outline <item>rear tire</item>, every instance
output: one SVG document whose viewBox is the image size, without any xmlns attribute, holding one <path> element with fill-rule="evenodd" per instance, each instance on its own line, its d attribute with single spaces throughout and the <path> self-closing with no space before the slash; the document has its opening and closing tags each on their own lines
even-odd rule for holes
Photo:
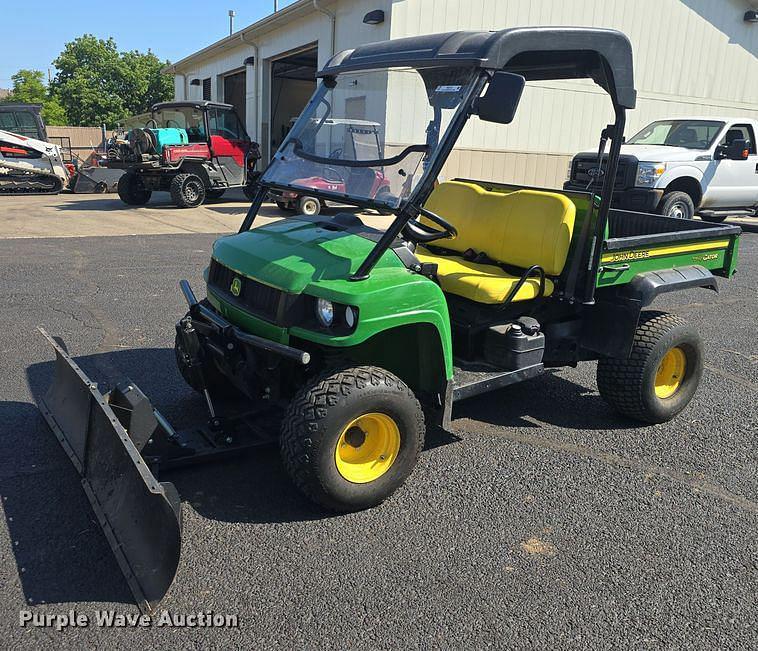
<svg viewBox="0 0 758 651">
<path fill-rule="evenodd" d="M 662 423 L 671 420 L 687 406 L 697 390 L 703 372 L 703 350 L 702 343 L 695 328 L 679 317 L 665 312 L 650 311 L 642 313 L 635 333 L 633 346 L 629 359 L 618 359 L 604 358 L 599 360 L 597 370 L 597 382 L 600 393 L 604 400 L 619 413 L 636 420 L 651 423 Z"/>
<path fill-rule="evenodd" d="M 307 196 L 299 198 L 298 205 L 298 211 L 302 214 L 308 216 L 313 216 L 320 213 L 322 206 L 318 198 Z"/>
<path fill-rule="evenodd" d="M 133 174 L 125 173 L 119 179 L 117 187 L 117 191 L 119 196 L 124 203 L 131 206 L 145 205 L 149 200 L 151 196 L 151 191 L 145 189 L 137 175 Z"/>
<path fill-rule="evenodd" d="M 247 200 L 252 202 L 254 199 L 258 189 L 258 185 L 256 181 L 252 181 L 247 183 L 243 188 L 243 192 Z"/>
<path fill-rule="evenodd" d="M 671 191 L 664 194 L 658 207 L 657 212 L 662 215 L 675 218 L 686 219 L 693 219 L 695 212 L 695 208 L 693 200 L 686 192 L 680 191 Z"/>
<path fill-rule="evenodd" d="M 423 410 L 412 392 L 396 375 L 377 367 L 363 366 L 325 373 L 314 379 L 297 393 L 288 408 L 283 422 L 280 440 L 280 451 L 286 470 L 299 490 L 312 501 L 334 511 L 355 511 L 375 506 L 387 499 L 409 476 L 423 447 L 425 430 Z"/>
<path fill-rule="evenodd" d="M 171 181 L 170 188 L 170 192 L 173 203 L 180 208 L 193 208 L 199 206 L 204 202 L 206 195 L 206 190 L 203 182 L 201 178 L 194 174 L 183 173 L 175 176 Z"/>
</svg>

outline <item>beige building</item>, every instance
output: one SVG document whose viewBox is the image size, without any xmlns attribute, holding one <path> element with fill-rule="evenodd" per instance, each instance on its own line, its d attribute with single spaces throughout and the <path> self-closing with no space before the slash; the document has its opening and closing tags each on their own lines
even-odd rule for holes
<svg viewBox="0 0 758 651">
<path fill-rule="evenodd" d="M 301 0 L 175 63 L 166 70 L 175 76 L 175 99 L 210 99 L 235 104 L 252 138 L 260 142 L 265 159 L 275 150 L 315 86 L 314 73 L 335 52 L 373 41 L 461 29 L 489 30 L 528 25 L 557 25 L 611 27 L 626 33 L 633 45 L 638 104 L 628 117 L 627 136 L 655 119 L 688 115 L 747 115 L 758 119 L 758 22 L 751 22 L 749 11 L 758 8 L 757 0 L 487 0 Z M 587 80 L 529 84 L 513 125 L 497 131 L 467 130 L 446 167 L 445 177 L 462 176 L 552 187 L 562 185 L 570 157 L 579 150 L 595 149 L 600 129 L 613 118 L 606 94 Z M 388 123 L 387 144 L 404 145 L 401 126 L 393 130 Z M 390 88 L 388 105 L 403 107 L 401 90 Z M 399 125 L 413 120 L 412 110 L 406 108 Z"/>
</svg>

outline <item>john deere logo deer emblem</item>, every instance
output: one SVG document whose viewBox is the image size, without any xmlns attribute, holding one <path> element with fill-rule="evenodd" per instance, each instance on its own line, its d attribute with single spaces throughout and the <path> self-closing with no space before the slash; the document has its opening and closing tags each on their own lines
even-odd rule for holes
<svg viewBox="0 0 758 651">
<path fill-rule="evenodd" d="M 235 277 L 231 283 L 230 290 L 233 296 L 239 297 L 242 287 L 242 282 L 239 277 Z"/>
</svg>

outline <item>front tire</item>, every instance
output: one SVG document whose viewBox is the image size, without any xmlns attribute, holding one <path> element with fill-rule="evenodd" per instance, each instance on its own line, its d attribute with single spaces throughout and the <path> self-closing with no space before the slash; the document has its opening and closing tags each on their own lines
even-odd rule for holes
<svg viewBox="0 0 758 651">
<path fill-rule="evenodd" d="M 693 219 L 695 212 L 695 208 L 693 200 L 687 193 L 680 191 L 671 191 L 664 194 L 658 207 L 657 212 L 662 215 L 675 218 L 686 219 Z"/>
<path fill-rule="evenodd" d="M 619 413 L 636 420 L 651 423 L 662 423 L 671 420 L 687 406 L 697 390 L 703 372 L 703 347 L 697 331 L 680 317 L 664 312 L 650 311 L 642 313 L 634 338 L 632 350 L 628 359 L 604 358 L 598 361 L 597 376 L 598 388 L 603 399 Z"/>
<path fill-rule="evenodd" d="M 280 451 L 286 470 L 299 490 L 312 501 L 334 511 L 357 511 L 378 505 L 390 496 L 409 476 L 423 447 L 425 430 L 423 411 L 412 391 L 395 375 L 378 367 L 364 366 L 327 373 L 313 380 L 294 397 L 284 418 L 280 440 Z"/>
<path fill-rule="evenodd" d="M 205 201 L 206 195 L 206 190 L 203 182 L 201 178 L 194 174 L 183 173 L 175 176 L 171 181 L 170 188 L 170 192 L 173 203 L 180 208 L 193 208 L 199 206 Z"/>
<path fill-rule="evenodd" d="M 137 175 L 133 174 L 125 173 L 119 179 L 117 186 L 117 191 L 119 196 L 124 203 L 131 206 L 136 206 L 145 205 L 149 200 L 151 196 L 151 191 L 145 189 Z"/>
</svg>

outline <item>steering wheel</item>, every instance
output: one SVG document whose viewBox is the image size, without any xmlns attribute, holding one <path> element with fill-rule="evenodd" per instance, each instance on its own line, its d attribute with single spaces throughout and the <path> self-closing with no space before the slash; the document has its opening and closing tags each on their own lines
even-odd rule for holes
<svg viewBox="0 0 758 651">
<path fill-rule="evenodd" d="M 158 128 L 157 122 L 155 119 L 151 118 L 146 121 L 145 128 L 151 128 L 150 126 L 149 126 L 151 122 L 153 125 L 152 129 L 153 128 L 156 129 Z"/>
<path fill-rule="evenodd" d="M 330 152 L 329 157 L 329 158 L 333 159 L 337 159 L 341 158 L 343 152 L 343 148 L 336 148 Z"/>
<path fill-rule="evenodd" d="M 438 215 L 424 208 L 418 208 L 419 213 L 443 229 L 438 230 L 425 225 L 416 218 L 409 220 L 405 225 L 404 229 L 412 240 L 419 242 L 428 242 L 445 238 L 453 238 L 457 237 L 458 233 L 457 229 L 447 221 Z"/>
<path fill-rule="evenodd" d="M 168 119 L 166 122 L 166 127 L 168 128 L 172 127 L 171 126 L 172 121 L 176 126 L 173 128 L 181 128 L 178 122 L 179 121 L 177 121 L 173 119 Z"/>
</svg>

